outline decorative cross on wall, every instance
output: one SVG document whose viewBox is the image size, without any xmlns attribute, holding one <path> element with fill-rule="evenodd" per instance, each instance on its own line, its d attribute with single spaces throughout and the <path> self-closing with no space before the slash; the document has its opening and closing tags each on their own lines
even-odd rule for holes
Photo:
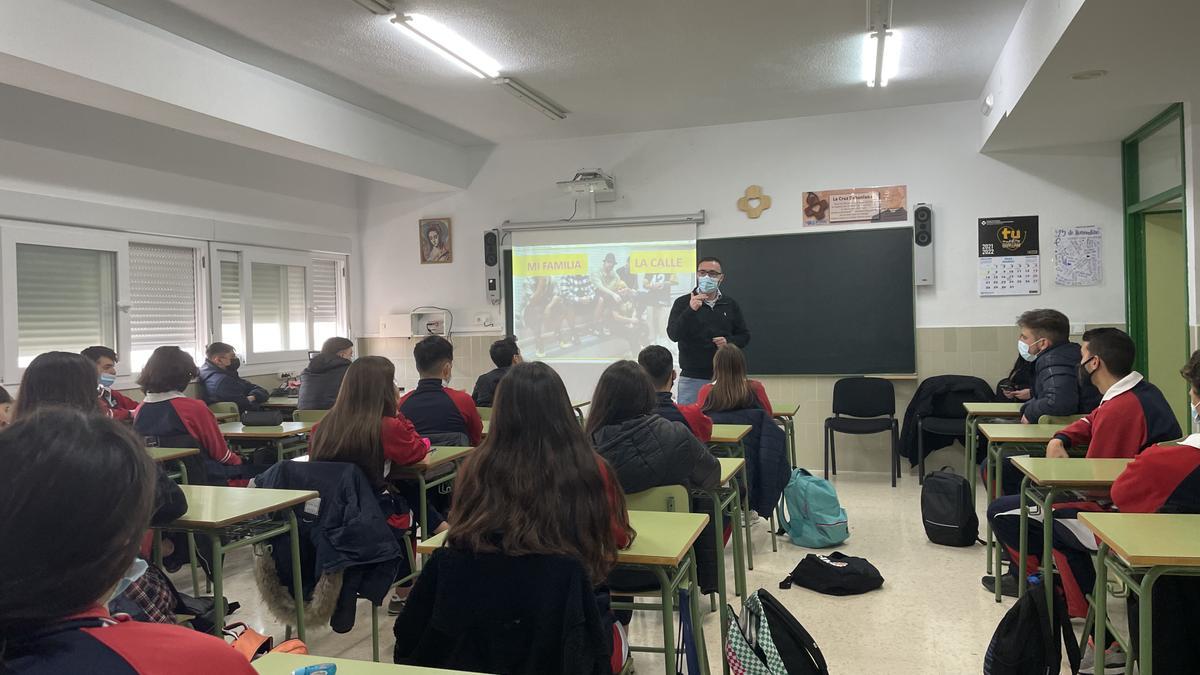
<svg viewBox="0 0 1200 675">
<path fill-rule="evenodd" d="M 761 186 L 755 185 L 751 185 L 745 189 L 744 195 L 737 202 L 737 208 L 744 213 L 751 219 L 756 219 L 761 215 L 763 211 L 771 207 L 772 201 L 768 195 L 763 194 Z"/>
</svg>

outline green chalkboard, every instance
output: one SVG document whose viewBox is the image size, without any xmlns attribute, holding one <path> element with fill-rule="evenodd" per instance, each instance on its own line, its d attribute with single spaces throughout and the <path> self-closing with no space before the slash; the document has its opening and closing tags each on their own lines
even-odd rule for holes
<svg viewBox="0 0 1200 675">
<path fill-rule="evenodd" d="M 721 290 L 739 302 L 753 338 L 746 352 L 751 374 L 910 374 L 916 372 L 913 269 L 912 264 L 912 228 L 906 227 L 698 240 L 697 255 L 721 258 L 726 277 Z"/>
</svg>

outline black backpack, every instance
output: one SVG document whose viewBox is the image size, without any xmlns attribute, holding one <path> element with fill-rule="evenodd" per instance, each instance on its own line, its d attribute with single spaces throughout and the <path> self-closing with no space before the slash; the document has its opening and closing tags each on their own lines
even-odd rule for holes
<svg viewBox="0 0 1200 675">
<path fill-rule="evenodd" d="M 944 468 L 931 473 L 925 477 L 921 495 L 921 509 L 924 528 L 930 541 L 936 544 L 960 547 L 971 546 L 977 541 L 979 525 L 969 482 L 966 478 Z"/>
<path fill-rule="evenodd" d="M 1066 644 L 1066 652 L 1072 673 L 1078 673 L 1080 668 L 1080 650 L 1071 626 L 1065 601 L 1060 594 L 1055 593 L 1054 622 L 1051 626 L 1044 589 L 1040 584 L 1033 584 L 1001 620 L 987 649 L 983 669 L 984 675 L 1056 675 L 1060 672 L 1062 645 Z"/>
<path fill-rule="evenodd" d="M 728 644 L 725 656 L 731 670 L 738 673 L 781 675 L 830 675 L 821 652 L 814 639 L 789 611 L 766 590 L 761 588 L 747 596 L 741 623 L 730 606 L 729 611 L 732 618 L 727 629 Z"/>
</svg>

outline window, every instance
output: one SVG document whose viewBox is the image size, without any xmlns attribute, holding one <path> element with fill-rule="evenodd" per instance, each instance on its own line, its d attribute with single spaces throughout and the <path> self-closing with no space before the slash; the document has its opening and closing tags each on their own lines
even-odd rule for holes
<svg viewBox="0 0 1200 675">
<path fill-rule="evenodd" d="M 234 346 L 239 353 L 244 352 L 246 346 L 242 326 L 241 275 L 241 267 L 237 254 L 233 254 L 233 260 L 219 259 L 219 290 L 217 294 L 219 301 L 217 322 L 220 327 L 219 340 Z"/>
<path fill-rule="evenodd" d="M 116 253 L 108 251 L 17 243 L 15 247 L 16 266 L 17 366 L 24 369 L 39 354 L 49 351 L 78 352 L 91 345 L 116 345 Z"/>
<path fill-rule="evenodd" d="M 131 243 L 129 247 L 130 287 L 130 348 L 127 358 L 132 372 L 139 372 L 155 348 L 165 345 L 176 345 L 198 359 L 202 351 L 200 347 L 195 249 L 189 248 L 137 243 Z"/>
<path fill-rule="evenodd" d="M 311 305 L 313 329 L 313 349 L 319 349 L 326 339 L 345 334 L 343 327 L 345 322 L 341 319 L 340 313 L 343 303 L 339 302 L 340 294 L 341 263 L 337 260 L 329 259 L 314 259 L 312 269 L 312 301 Z"/>
<path fill-rule="evenodd" d="M 293 350 L 308 350 L 310 346 L 308 338 L 306 306 L 306 267 L 255 262 L 251 266 L 251 281 L 252 291 L 251 314 L 253 318 L 253 344 L 255 352 L 277 352 Z"/>
</svg>

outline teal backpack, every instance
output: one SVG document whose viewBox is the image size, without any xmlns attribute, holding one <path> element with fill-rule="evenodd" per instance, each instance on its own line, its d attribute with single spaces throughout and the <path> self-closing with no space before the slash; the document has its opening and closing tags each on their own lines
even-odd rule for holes
<svg viewBox="0 0 1200 675">
<path fill-rule="evenodd" d="M 835 490 L 831 483 L 815 476 L 801 468 L 795 468 L 783 492 L 783 507 L 780 514 L 782 528 L 794 544 L 807 548 L 824 548 L 839 545 L 849 537 L 847 514 L 840 504 Z"/>
</svg>

